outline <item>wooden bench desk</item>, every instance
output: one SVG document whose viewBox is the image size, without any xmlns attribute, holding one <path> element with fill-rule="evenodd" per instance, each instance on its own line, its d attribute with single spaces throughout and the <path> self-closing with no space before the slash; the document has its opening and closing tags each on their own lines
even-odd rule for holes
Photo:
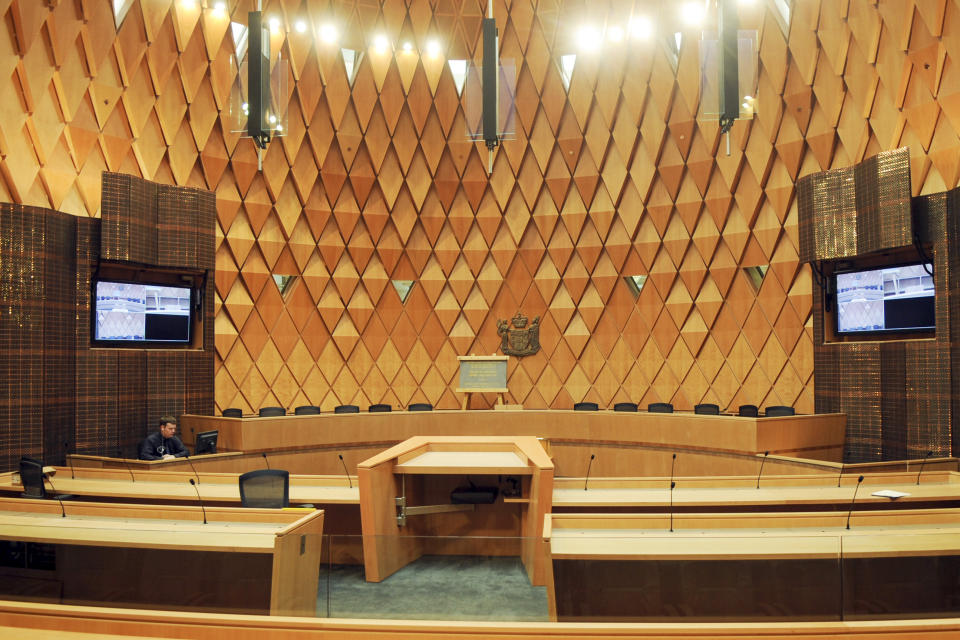
<svg viewBox="0 0 960 640">
<path fill-rule="evenodd" d="M 21 568 L 5 567 L 0 586 L 3 594 L 29 598 L 31 593 L 18 590 L 37 580 L 60 585 L 59 603 L 172 608 L 206 611 L 256 612 L 283 615 L 315 615 L 323 521 L 323 511 L 298 509 L 280 510 L 267 509 L 205 508 L 178 506 L 155 507 L 68 501 L 44 500 L 0 498 L 0 539 L 24 545 L 26 560 Z M 44 545 L 45 559 L 42 565 L 30 565 L 31 545 Z"/>
</svg>

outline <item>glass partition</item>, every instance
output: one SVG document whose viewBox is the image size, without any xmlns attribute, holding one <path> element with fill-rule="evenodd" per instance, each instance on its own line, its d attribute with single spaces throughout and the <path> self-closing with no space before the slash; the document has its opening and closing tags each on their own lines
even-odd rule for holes
<svg viewBox="0 0 960 640">
<path fill-rule="evenodd" d="M 772 535 L 725 531 L 624 535 L 611 531 L 565 531 L 546 543 L 518 538 L 474 537 L 394 537 L 372 542 L 386 544 L 404 560 L 380 572 L 380 582 L 366 581 L 362 535 L 295 536 L 274 548 L 255 540 L 258 524 L 210 522 L 209 536 L 222 536 L 221 549 L 190 547 L 155 549 L 116 540 L 116 531 L 98 531 L 103 541 L 95 545 L 39 542 L 25 539 L 0 541 L 0 598 L 38 602 L 189 611 L 340 618 L 520 622 L 590 622 L 829 621 L 958 616 L 960 598 L 960 538 L 949 528 L 940 533 L 887 534 L 862 531 L 837 535 Z M 149 544 L 158 532 L 126 523 L 123 539 Z M 80 518 L 56 529 L 61 539 L 86 535 Z M 321 545 L 317 554 L 309 553 L 314 543 Z"/>
</svg>

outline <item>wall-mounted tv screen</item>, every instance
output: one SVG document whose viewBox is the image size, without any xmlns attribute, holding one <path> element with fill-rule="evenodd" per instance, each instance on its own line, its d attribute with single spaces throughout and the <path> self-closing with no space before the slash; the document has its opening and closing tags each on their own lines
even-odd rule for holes
<svg viewBox="0 0 960 640">
<path fill-rule="evenodd" d="M 192 287 L 118 281 L 101 279 L 94 282 L 93 299 L 94 304 L 93 323 L 93 338 L 95 342 L 132 346 L 139 343 L 168 344 L 184 344 L 190 342 L 192 295 Z"/>
<path fill-rule="evenodd" d="M 927 331 L 935 329 L 935 293 L 932 264 L 928 263 L 910 264 L 836 273 L 834 279 L 836 298 L 836 330 L 838 334 Z"/>
</svg>

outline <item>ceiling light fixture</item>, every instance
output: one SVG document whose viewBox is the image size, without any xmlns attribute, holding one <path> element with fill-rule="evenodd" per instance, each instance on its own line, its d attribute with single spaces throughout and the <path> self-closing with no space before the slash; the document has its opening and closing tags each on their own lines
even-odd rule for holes
<svg viewBox="0 0 960 640">
<path fill-rule="evenodd" d="M 630 33 L 633 38 L 645 40 L 650 38 L 653 33 L 653 26 L 650 20 L 644 16 L 638 16 L 631 19 L 629 23 L 629 29 Z"/>
<path fill-rule="evenodd" d="M 703 2 L 691 1 L 683 4 L 681 8 L 681 17 L 684 23 L 688 26 L 700 26 L 705 22 L 706 14 L 706 10 Z"/>
<path fill-rule="evenodd" d="M 373 46 L 376 51 L 380 53 L 384 53 L 388 50 L 389 46 L 389 42 L 387 38 L 384 34 L 377 34 L 373 39 Z"/>
<path fill-rule="evenodd" d="M 438 57 L 441 52 L 441 47 L 439 41 L 432 39 L 427 42 L 426 46 L 426 50 L 429 57 L 434 58 Z"/>
<path fill-rule="evenodd" d="M 299 33 L 303 33 L 307 30 L 307 25 L 305 21 L 300 19 L 295 22 L 295 30 Z"/>
<path fill-rule="evenodd" d="M 319 37 L 324 43 L 331 44 L 336 42 L 339 34 L 335 26 L 329 23 L 321 25 L 319 32 Z"/>
<path fill-rule="evenodd" d="M 600 35 L 598 31 L 595 27 L 588 25 L 584 25 L 577 30 L 576 37 L 576 41 L 579 48 L 584 51 L 593 51 L 600 47 Z"/>
</svg>

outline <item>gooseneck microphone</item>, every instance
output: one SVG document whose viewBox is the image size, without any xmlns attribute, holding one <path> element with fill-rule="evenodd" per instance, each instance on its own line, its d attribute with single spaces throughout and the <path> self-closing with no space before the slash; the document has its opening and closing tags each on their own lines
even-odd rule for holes
<svg viewBox="0 0 960 640">
<path fill-rule="evenodd" d="M 926 462 L 928 458 L 932 456 L 933 452 L 930 449 L 926 454 L 922 462 L 920 470 L 918 473 L 917 478 L 916 484 L 919 485 L 921 476 Z"/>
<path fill-rule="evenodd" d="M 763 456 L 758 474 L 756 484 L 756 488 L 759 489 L 760 485 L 760 480 L 762 473 L 764 464 L 766 459 L 769 454 L 769 451 L 765 451 Z"/>
<path fill-rule="evenodd" d="M 587 491 L 587 485 L 592 465 L 592 463 L 595 458 L 595 454 L 591 454 L 585 478 L 584 487 L 584 491 Z"/>
<path fill-rule="evenodd" d="M 69 458 L 69 440 L 64 443 L 65 458 L 71 470 L 71 478 L 75 480 L 75 473 L 71 458 Z"/>
<path fill-rule="evenodd" d="M 675 463 L 677 456 L 676 452 L 672 454 L 671 472 L 670 474 L 671 488 L 672 490 L 674 483 L 674 473 Z"/>
<path fill-rule="evenodd" d="M 338 454 L 338 457 L 344 469 L 345 475 L 348 480 L 348 485 L 352 490 L 352 481 L 350 477 L 349 472 L 343 458 L 342 454 Z"/>
<path fill-rule="evenodd" d="M 204 504 L 198 490 L 197 485 L 192 477 L 189 482 L 195 490 L 198 500 L 200 506 L 201 506 L 203 517 L 203 524 L 207 524 L 207 519 L 206 517 Z"/>
<path fill-rule="evenodd" d="M 135 477 L 133 472 L 127 461 L 123 456 L 121 449 L 118 448 L 116 453 L 119 459 L 120 458 L 127 470 L 130 475 L 132 482 L 135 482 Z"/>
<path fill-rule="evenodd" d="M 263 452 L 262 455 L 268 470 L 271 468 L 269 464 L 269 463 L 266 452 Z"/>
<path fill-rule="evenodd" d="M 841 485 L 846 458 L 846 454 L 844 454 L 844 457 L 841 463 L 840 471 L 838 476 L 838 480 L 837 487 L 839 488 Z"/>
<path fill-rule="evenodd" d="M 673 491 L 675 487 L 675 482 L 671 481 L 670 486 L 670 505 L 669 509 L 670 525 L 670 532 L 673 532 Z"/>
<path fill-rule="evenodd" d="M 41 474 L 49 483 L 55 497 L 58 502 L 61 509 L 61 515 L 64 519 L 66 517 L 64 505 L 62 500 L 59 494 L 57 493 L 52 481 L 52 477 L 46 473 Z"/>
<path fill-rule="evenodd" d="M 197 485 L 200 481 L 199 476 L 193 464 L 189 454 L 186 450 L 183 456 L 188 462 L 196 478 Z"/>
<path fill-rule="evenodd" d="M 846 524 L 846 529 L 849 530 L 850 528 L 850 521 L 852 514 L 857 493 L 860 485 L 864 481 L 864 476 L 860 475 L 858 479 L 853 498 L 851 501 Z"/>
</svg>

